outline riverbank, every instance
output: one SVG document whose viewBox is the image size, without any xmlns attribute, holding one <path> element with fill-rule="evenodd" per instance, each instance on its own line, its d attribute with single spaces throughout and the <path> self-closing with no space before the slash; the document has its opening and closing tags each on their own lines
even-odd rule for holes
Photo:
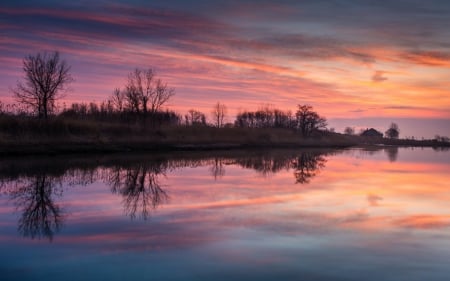
<svg viewBox="0 0 450 281">
<path fill-rule="evenodd" d="M 342 148 L 360 146 L 385 145 L 394 146 L 439 147 L 450 147 L 450 143 L 431 140 L 411 140 L 365 137 L 328 132 L 318 132 L 307 138 L 303 137 L 296 131 L 290 129 L 274 128 L 219 128 L 207 126 L 171 126 L 155 128 L 144 127 L 139 124 L 126 124 L 106 122 L 92 122 L 80 120 L 55 120 L 44 123 L 32 120 L 24 121 L 12 119 L 7 122 L 0 122 L 0 155 L 48 155 L 78 153 L 105 153 L 151 151 L 211 150 L 279 148 Z"/>
<path fill-rule="evenodd" d="M 187 128 L 176 128 L 178 129 L 161 130 L 143 135 L 117 136 L 113 137 L 104 135 L 92 136 L 75 136 L 53 137 L 29 137 L 2 139 L 0 143 L 0 155 L 28 155 L 84 153 L 99 153 L 165 151 L 216 150 L 243 149 L 282 148 L 298 148 L 302 147 L 319 148 L 342 148 L 354 146 L 358 144 L 349 138 L 336 136 L 332 137 L 323 136 L 311 138 L 302 138 L 296 133 L 285 130 L 254 130 L 248 131 L 230 128 L 226 129 L 208 128 L 209 133 L 201 132 Z"/>
<path fill-rule="evenodd" d="M 165 131 L 157 133 L 153 137 L 148 136 L 110 137 L 105 136 L 83 137 L 78 136 L 50 138 L 46 137 L 6 139 L 2 138 L 0 144 L 0 155 L 4 156 L 27 155 L 48 155 L 90 153 L 146 152 L 155 151 L 181 151 L 204 150 L 258 149 L 281 148 L 338 148 L 380 146 L 419 147 L 430 147 L 450 149 L 450 143 L 440 143 L 430 140 L 410 140 L 370 139 L 357 136 L 349 136 L 340 134 L 326 133 L 320 136 L 305 138 L 290 132 L 280 132 L 276 130 L 254 130 L 250 132 L 240 132 L 240 130 L 228 129 L 223 132 L 219 129 L 212 135 L 200 135 L 191 131 L 191 134 L 177 130 L 171 135 L 159 135 Z M 230 132 L 234 134 L 232 138 Z"/>
</svg>

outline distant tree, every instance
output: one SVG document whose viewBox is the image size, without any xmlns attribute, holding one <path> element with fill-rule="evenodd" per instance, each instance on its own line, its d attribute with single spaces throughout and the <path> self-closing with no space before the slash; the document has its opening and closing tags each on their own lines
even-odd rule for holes
<svg viewBox="0 0 450 281">
<path fill-rule="evenodd" d="M 395 123 L 391 123 L 390 128 L 385 132 L 385 136 L 388 138 L 393 139 L 398 139 L 399 135 L 399 128 L 397 124 Z"/>
<path fill-rule="evenodd" d="M 254 112 L 244 111 L 237 114 L 234 124 L 235 127 L 248 128 L 295 128 L 295 119 L 293 116 L 291 111 L 284 111 L 277 109 L 271 109 L 270 107 L 266 106 Z"/>
<path fill-rule="evenodd" d="M 354 128 L 350 127 L 346 127 L 344 131 L 344 134 L 349 135 L 354 135 L 355 133 L 355 132 Z"/>
<path fill-rule="evenodd" d="M 220 103 L 221 102 L 217 102 L 214 106 L 212 112 L 212 116 L 214 121 L 214 125 L 218 128 L 223 127 L 224 123 L 224 119 L 227 112 L 227 109 L 225 105 Z"/>
<path fill-rule="evenodd" d="M 441 142 L 450 142 L 450 138 L 446 136 L 444 136 L 436 135 L 435 138 L 436 141 Z"/>
<path fill-rule="evenodd" d="M 110 100 L 113 106 L 118 112 L 122 112 L 124 108 L 125 95 L 124 92 L 120 91 L 120 89 L 118 88 L 114 89 L 114 90 Z"/>
<path fill-rule="evenodd" d="M 321 129 L 325 129 L 327 125 L 326 119 L 320 116 L 317 112 L 313 111 L 313 107 L 309 105 L 298 105 L 298 109 L 296 113 L 296 117 L 297 127 L 301 133 L 305 137 L 310 136 L 313 132 Z"/>
<path fill-rule="evenodd" d="M 206 125 L 206 116 L 202 112 L 192 109 L 191 108 L 185 116 L 186 125 Z"/>
<path fill-rule="evenodd" d="M 73 81 L 70 71 L 70 66 L 63 60 L 61 60 L 58 51 L 51 53 L 39 53 L 35 55 L 29 55 L 23 59 L 24 82 L 18 82 L 16 87 L 12 90 L 14 95 L 18 102 L 27 106 L 36 113 L 39 118 L 47 119 L 49 114 L 55 110 L 55 102 L 59 99 L 63 97 L 63 93 L 68 89 L 68 85 Z"/>
</svg>

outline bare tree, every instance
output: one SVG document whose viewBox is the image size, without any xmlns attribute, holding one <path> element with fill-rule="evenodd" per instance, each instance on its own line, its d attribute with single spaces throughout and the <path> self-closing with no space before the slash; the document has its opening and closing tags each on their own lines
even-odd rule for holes
<svg viewBox="0 0 450 281">
<path fill-rule="evenodd" d="M 129 73 L 127 83 L 125 87 L 125 99 L 129 108 L 133 112 L 140 113 L 141 111 L 145 115 L 149 112 L 154 113 L 160 111 L 162 106 L 167 103 L 170 98 L 175 95 L 175 90 L 169 87 L 160 79 L 155 79 L 155 72 L 151 69 L 144 70 L 136 69 L 133 72 Z"/>
<path fill-rule="evenodd" d="M 185 119 L 186 125 L 206 125 L 206 116 L 202 112 L 192 109 L 191 109 L 187 112 L 189 113 L 185 115 Z"/>
<path fill-rule="evenodd" d="M 327 124 L 326 119 L 320 116 L 317 112 L 313 111 L 312 106 L 308 105 L 298 105 L 298 109 L 296 113 L 297 126 L 303 136 L 306 137 L 310 135 L 315 131 L 326 128 Z"/>
<path fill-rule="evenodd" d="M 219 128 L 224 126 L 224 119 L 227 112 L 227 109 L 225 105 L 220 103 L 221 102 L 217 102 L 214 106 L 212 112 L 212 114 L 215 126 Z"/>
<path fill-rule="evenodd" d="M 118 89 L 117 87 L 116 90 L 115 88 L 111 97 L 111 102 L 113 106 L 118 112 L 122 112 L 124 108 L 125 95 L 124 92 L 120 91 L 119 87 Z"/>
<path fill-rule="evenodd" d="M 68 86 L 73 80 L 70 72 L 70 66 L 63 60 L 61 60 L 58 52 L 29 55 L 23 59 L 24 82 L 18 82 L 16 88 L 12 90 L 18 102 L 23 104 L 30 108 L 41 118 L 47 119 L 49 114 L 53 112 L 55 108 L 55 102 L 62 97 Z"/>
<path fill-rule="evenodd" d="M 128 80 L 125 89 L 124 95 L 127 102 L 127 107 L 131 112 L 140 113 L 141 105 L 140 107 L 141 102 L 141 98 L 143 94 L 143 87 L 142 83 L 143 79 L 143 74 L 141 70 L 136 69 L 128 74 Z"/>
<path fill-rule="evenodd" d="M 150 99 L 149 99 L 151 107 L 151 112 L 154 113 L 160 110 L 163 105 L 173 96 L 175 95 L 175 89 L 173 88 L 169 88 L 166 83 L 164 83 L 161 79 L 157 79 L 156 81 L 156 85 L 154 94 L 150 96 Z"/>
</svg>

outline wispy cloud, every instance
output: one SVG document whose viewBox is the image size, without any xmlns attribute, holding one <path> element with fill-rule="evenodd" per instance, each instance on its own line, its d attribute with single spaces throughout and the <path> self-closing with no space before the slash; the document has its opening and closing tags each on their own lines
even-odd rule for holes
<svg viewBox="0 0 450 281">
<path fill-rule="evenodd" d="M 391 1 L 258 1 L 252 0 L 236 1 L 176 1 L 131 3 L 127 1 L 96 2 L 91 4 L 42 1 L 38 4 L 33 2 L 4 0 L 0 8 L 0 59 L 1 63 L 0 97 L 4 98 L 10 95 L 8 90 L 20 77 L 20 61 L 25 55 L 42 50 L 59 50 L 72 66 L 77 81 L 70 99 L 86 99 L 103 100 L 120 84 L 127 72 L 134 67 L 153 67 L 176 88 L 178 93 L 172 106 L 181 110 L 196 104 L 203 110 L 219 98 L 235 110 L 244 104 L 255 108 L 262 100 L 284 108 L 292 109 L 292 104 L 310 103 L 326 109 L 328 117 L 361 114 L 366 116 L 375 114 L 374 108 L 385 109 L 376 114 L 404 116 L 402 114 L 425 116 L 432 111 L 435 117 L 447 117 L 450 101 L 447 96 L 450 59 L 450 41 L 444 27 L 449 25 L 450 4 L 442 1 L 412 1 L 407 5 Z M 440 98 L 439 106 L 431 101 Z"/>
<path fill-rule="evenodd" d="M 450 52 L 432 51 L 412 51 L 410 52 L 406 52 L 402 54 L 401 53 L 401 58 L 415 64 L 425 65 L 430 66 L 450 66 Z"/>
<path fill-rule="evenodd" d="M 426 229 L 439 228 L 450 227 L 450 216 L 434 215 L 412 215 L 414 216 L 405 217 L 394 221 L 395 224 L 402 227 L 409 228 Z"/>
<path fill-rule="evenodd" d="M 375 82 L 382 82 L 388 80 L 388 78 L 384 76 L 385 72 L 383 71 L 375 71 L 375 72 L 372 76 L 372 81 Z"/>
</svg>

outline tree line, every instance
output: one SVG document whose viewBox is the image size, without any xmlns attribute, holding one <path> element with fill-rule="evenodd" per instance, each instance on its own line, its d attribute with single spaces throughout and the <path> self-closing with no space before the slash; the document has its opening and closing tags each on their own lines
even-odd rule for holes
<svg viewBox="0 0 450 281">
<path fill-rule="evenodd" d="M 128 73 L 125 85 L 121 88 L 115 88 L 109 98 L 99 104 L 95 103 L 74 103 L 62 110 L 58 115 L 71 118 L 134 123 L 141 123 L 146 126 L 153 127 L 166 125 L 204 126 L 250 128 L 280 128 L 297 130 L 304 138 L 327 129 L 327 119 L 316 112 L 310 104 L 299 104 L 295 112 L 276 109 L 266 106 L 254 111 L 242 111 L 238 113 L 233 123 L 226 123 L 227 107 L 222 103 L 218 102 L 212 107 L 211 114 L 212 123 L 208 124 L 206 114 L 191 108 L 184 116 L 172 111 L 162 109 L 175 95 L 175 89 L 158 77 L 153 69 L 141 69 L 137 68 Z M 61 58 L 58 52 L 27 55 L 23 60 L 23 78 L 11 90 L 17 102 L 22 106 L 14 107 L 15 111 L 23 115 L 28 111 L 41 120 L 46 120 L 51 116 L 56 115 L 56 102 L 64 97 L 74 79 L 71 73 L 71 66 Z M 384 134 L 387 138 L 398 139 L 400 132 L 399 126 L 393 122 Z M 355 135 L 354 128 L 346 127 L 343 133 L 348 135 Z M 8 111 L 8 107 L 0 102 L 0 114 Z M 447 137 L 437 136 L 438 141 L 448 141 Z M 371 129 L 380 135 L 384 136 L 381 132 Z M 364 136 L 364 131 L 359 134 Z"/>
<path fill-rule="evenodd" d="M 153 69 L 141 69 L 137 68 L 128 74 L 126 84 L 121 88 L 115 88 L 108 99 L 99 104 L 93 103 L 73 103 L 68 108 L 64 107 L 60 116 L 73 118 L 133 122 L 140 122 L 149 126 L 159 126 L 163 124 L 195 126 L 206 126 L 211 125 L 219 128 L 227 126 L 233 126 L 243 128 L 285 128 L 298 130 L 303 136 L 309 136 L 314 132 L 326 128 L 326 119 L 322 117 L 308 105 L 299 105 L 295 113 L 274 109 L 266 108 L 252 112 L 245 111 L 238 114 L 234 123 L 226 123 L 227 107 L 222 103 L 218 102 L 212 107 L 211 114 L 212 124 L 208 124 L 205 114 L 192 108 L 183 116 L 172 111 L 162 109 L 175 94 L 175 90 L 157 76 Z M 58 52 L 53 52 L 26 56 L 23 61 L 23 79 L 11 90 L 16 100 L 32 113 L 40 119 L 45 120 L 56 113 L 56 102 L 64 97 L 70 85 L 74 80 L 71 73 L 71 68 L 66 61 L 61 58 Z"/>
</svg>

